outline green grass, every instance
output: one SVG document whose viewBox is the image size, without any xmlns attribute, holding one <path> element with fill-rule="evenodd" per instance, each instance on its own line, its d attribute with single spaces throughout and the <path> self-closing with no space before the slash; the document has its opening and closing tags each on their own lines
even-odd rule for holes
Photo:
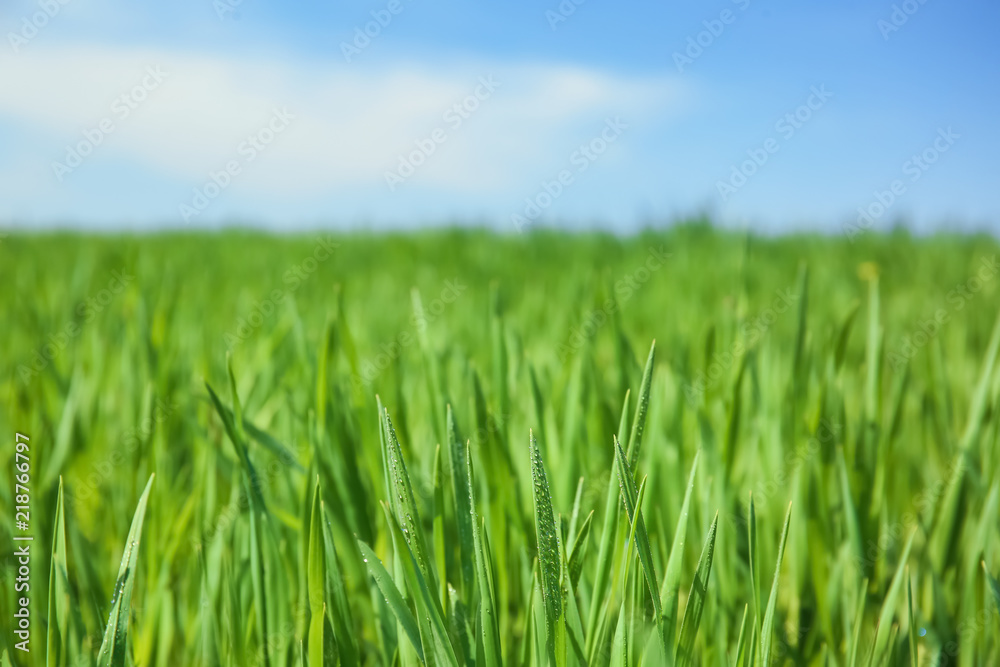
<svg viewBox="0 0 1000 667">
<path fill-rule="evenodd" d="M 544 232 L 513 238 L 475 231 L 275 237 L 243 232 L 126 237 L 11 234 L 0 247 L 0 428 L 0 465 L 13 476 L 15 431 L 31 436 L 31 654 L 15 650 L 14 484 L 0 484 L 0 543 L 7 557 L 0 585 L 0 664 L 37 665 L 601 665 L 824 666 L 1000 664 L 1000 279 L 990 267 L 999 245 L 987 237 L 864 236 L 856 243 L 819 237 L 752 238 L 695 224 L 632 237 Z"/>
</svg>

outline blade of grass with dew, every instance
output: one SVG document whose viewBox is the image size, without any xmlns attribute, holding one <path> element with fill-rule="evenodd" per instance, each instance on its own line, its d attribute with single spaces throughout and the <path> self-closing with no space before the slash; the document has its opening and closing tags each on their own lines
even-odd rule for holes
<svg viewBox="0 0 1000 667">
<path fill-rule="evenodd" d="M 718 521 L 718 511 L 710 527 L 708 535 L 697 565 L 694 579 L 690 589 L 680 627 L 678 640 L 675 653 L 675 664 L 681 667 L 686 667 L 694 663 L 694 645 L 707 598 L 707 591 L 714 555 Z"/>
<path fill-rule="evenodd" d="M 465 453 L 467 492 L 468 504 L 471 516 L 475 559 L 476 579 L 479 592 L 480 620 L 485 667 L 501 667 L 503 663 L 496 605 L 496 596 L 491 567 L 484 542 L 485 524 L 480 524 L 476 514 L 472 457 L 467 444 Z"/>
<path fill-rule="evenodd" d="M 432 532 L 435 560 L 440 583 L 439 592 L 442 608 L 446 608 L 448 597 L 447 557 L 445 530 L 444 487 L 441 448 L 439 444 L 435 449 L 432 472 L 433 502 Z"/>
<path fill-rule="evenodd" d="M 664 655 L 669 654 L 664 631 L 664 621 L 660 603 L 659 588 L 646 529 L 641 510 L 641 500 L 636 492 L 633 473 L 624 451 L 615 437 L 614 444 L 617 465 L 615 466 L 618 476 L 622 498 L 627 517 L 635 534 L 636 546 L 641 566 L 647 583 L 654 612 L 654 619 Z"/>
<path fill-rule="evenodd" d="M 641 380 L 639 395 L 635 413 L 631 423 L 631 429 L 628 446 L 626 451 L 630 465 L 634 468 L 637 462 L 643 436 L 650 399 L 650 393 L 655 360 L 656 341 L 653 339 Z"/>
<path fill-rule="evenodd" d="M 372 549 L 362 541 L 358 540 L 358 546 L 361 552 L 363 561 L 367 566 L 371 576 L 389 608 L 393 613 L 404 633 L 417 653 L 420 660 L 424 662 L 424 654 L 417 623 L 414 617 L 389 573 Z"/>
<path fill-rule="evenodd" d="M 402 534 L 413 553 L 422 576 L 433 590 L 438 590 L 436 576 L 428 561 L 426 543 L 409 476 L 398 439 L 387 410 L 384 412 L 384 423 L 387 452 L 387 466 L 391 487 L 390 504 L 395 510 L 394 515 L 403 530 Z M 439 614 L 443 613 L 439 598 L 434 597 L 435 605 Z"/>
<path fill-rule="evenodd" d="M 686 540 L 687 526 L 690 507 L 690 502 L 700 458 L 700 450 L 697 450 L 693 459 L 688 479 L 688 483 L 682 503 L 664 575 L 664 579 L 660 593 L 665 640 L 668 647 L 674 645 L 678 619 L 679 607 L 679 595 L 681 571 Z M 667 659 L 671 660 L 674 654 L 667 652 Z"/>
<path fill-rule="evenodd" d="M 418 566 L 413 550 L 406 541 L 406 537 L 399 523 L 393 515 L 387 504 L 383 503 L 383 508 L 392 539 L 394 549 L 399 555 L 404 577 L 413 599 L 418 616 L 418 626 L 421 618 L 430 630 L 436 660 L 442 664 L 457 667 L 459 662 L 449 635 L 440 602 L 433 592 L 431 586 Z"/>
<path fill-rule="evenodd" d="M 778 553 L 772 585 L 766 609 L 761 627 L 760 657 L 759 664 L 763 667 L 769 667 L 771 659 L 771 648 L 773 637 L 774 622 L 780 573 L 786 544 L 791 516 L 792 506 L 789 502 L 779 543 Z"/>
<path fill-rule="evenodd" d="M 149 479 L 137 505 L 125 546 L 116 582 L 109 620 L 97 658 L 97 667 L 125 667 L 127 660 L 127 638 L 133 588 L 135 580 L 142 529 L 149 495 L 155 477 L 154 473 Z"/>
<path fill-rule="evenodd" d="M 469 600 L 473 589 L 475 552 L 473 544 L 472 529 L 473 519 L 470 497 L 466 491 L 469 489 L 467 454 L 467 450 L 458 433 L 453 412 L 450 403 L 447 407 L 446 425 L 449 459 L 458 537 L 464 600 Z"/>
<path fill-rule="evenodd" d="M 543 599 L 547 645 L 546 649 L 550 659 L 559 667 L 566 665 L 566 641 L 565 618 L 562 602 L 560 562 L 559 536 L 556 528 L 548 481 L 543 461 L 533 432 L 529 431 L 529 454 L 533 481 L 536 537 L 540 585 Z"/>
</svg>

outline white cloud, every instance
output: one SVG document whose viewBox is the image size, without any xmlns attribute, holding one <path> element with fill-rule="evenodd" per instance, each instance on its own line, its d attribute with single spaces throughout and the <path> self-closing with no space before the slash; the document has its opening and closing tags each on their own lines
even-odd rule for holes
<svg viewBox="0 0 1000 667">
<path fill-rule="evenodd" d="M 275 109 L 287 109 L 296 119 L 241 175 L 236 186 L 277 196 L 308 195 L 383 183 L 385 171 L 396 167 L 398 155 L 412 151 L 416 140 L 428 137 L 435 128 L 442 128 L 448 137 L 406 185 L 469 193 L 504 190 L 521 182 L 524 170 L 542 161 L 558 164 L 579 141 L 587 138 L 611 115 L 633 120 L 667 117 L 685 106 L 690 92 L 675 79 L 657 76 L 623 78 L 613 74 L 577 66 L 491 62 L 374 68 L 342 63 L 251 61 L 185 52 L 78 46 L 30 51 L 6 61 L 0 72 L 0 127 L 29 129 L 31 135 L 53 139 L 40 152 L 59 147 L 49 158 L 62 159 L 61 147 L 81 140 L 83 130 L 96 127 L 103 118 L 113 118 L 116 128 L 87 161 L 122 160 L 171 179 L 198 183 L 238 155 L 236 146 L 265 125 Z M 111 111 L 111 102 L 141 82 L 147 67 L 158 67 L 168 76 L 128 118 L 121 120 Z M 501 84 L 459 128 L 454 128 L 442 117 L 448 109 L 475 91 L 479 78 L 491 76 Z"/>
</svg>

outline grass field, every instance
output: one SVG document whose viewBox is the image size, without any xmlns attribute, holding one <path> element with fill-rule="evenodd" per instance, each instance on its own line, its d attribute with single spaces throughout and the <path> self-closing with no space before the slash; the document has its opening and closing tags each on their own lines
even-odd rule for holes
<svg viewBox="0 0 1000 667">
<path fill-rule="evenodd" d="M 998 243 L 987 237 L 881 235 L 759 238 L 693 224 L 631 237 L 543 232 L 515 237 L 472 231 L 274 237 L 244 232 L 136 237 L 10 234 L 0 242 L 0 423 L 2 591 L 3 664 L 32 665 L 756 665 L 999 665 L 1000 655 L 1000 408 Z M 29 654 L 16 648 L 23 614 L 30 618 Z M 26 531 L 14 522 L 23 500 L 31 509 Z M 27 577 L 15 550 L 31 545 Z"/>
</svg>

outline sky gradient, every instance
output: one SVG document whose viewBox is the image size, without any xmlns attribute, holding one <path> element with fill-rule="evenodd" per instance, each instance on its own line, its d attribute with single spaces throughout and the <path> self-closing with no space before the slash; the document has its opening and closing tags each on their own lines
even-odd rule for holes
<svg viewBox="0 0 1000 667">
<path fill-rule="evenodd" d="M 861 219 L 867 229 L 888 229 L 900 219 L 919 231 L 941 228 L 1000 230 L 1000 128 L 1000 42 L 994 37 L 1000 6 L 983 0 L 834 3 L 749 0 L 697 2 L 467 2 L 404 0 L 347 3 L 181 0 L 166 6 L 109 0 L 17 1 L 0 9 L 0 226 L 135 229 L 251 224 L 279 230 L 306 227 L 412 227 L 428 224 L 487 224 L 512 231 L 538 224 L 630 230 L 645 224 L 704 212 L 723 224 L 773 232 L 799 228 L 836 232 Z"/>
</svg>

